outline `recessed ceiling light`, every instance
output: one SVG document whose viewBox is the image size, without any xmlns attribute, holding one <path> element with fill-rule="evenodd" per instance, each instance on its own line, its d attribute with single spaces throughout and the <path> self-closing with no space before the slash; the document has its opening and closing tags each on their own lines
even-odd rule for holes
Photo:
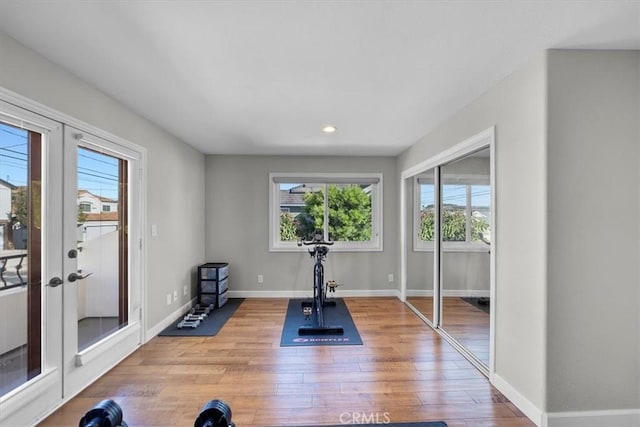
<svg viewBox="0 0 640 427">
<path fill-rule="evenodd" d="M 322 131 L 325 133 L 334 133 L 337 129 L 335 126 L 331 125 L 327 125 L 322 128 Z"/>
</svg>

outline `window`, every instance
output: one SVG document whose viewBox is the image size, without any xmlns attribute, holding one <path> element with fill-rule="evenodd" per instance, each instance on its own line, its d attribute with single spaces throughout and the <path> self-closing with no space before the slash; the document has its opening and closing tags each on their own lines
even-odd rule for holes
<svg viewBox="0 0 640 427">
<path fill-rule="evenodd" d="M 374 251 L 382 251 L 382 174 L 270 174 L 270 214 L 271 218 L 270 237 L 270 250 L 298 250 L 297 241 L 311 239 L 316 230 L 320 230 L 326 239 L 335 241 L 333 250 Z"/>
<path fill-rule="evenodd" d="M 441 188 L 442 208 L 442 238 L 444 250 L 454 250 L 458 249 L 471 250 L 476 249 L 481 250 L 486 249 L 486 244 L 490 239 L 490 201 L 491 195 L 490 186 L 484 182 L 487 177 L 444 175 Z M 436 194 L 433 175 L 423 175 L 415 178 L 416 197 L 415 210 L 415 250 L 433 250 L 433 244 L 435 233 L 435 200 Z"/>
<path fill-rule="evenodd" d="M 83 202 L 79 203 L 79 211 L 82 212 L 88 213 L 91 212 L 91 203 L 86 202 Z"/>
<path fill-rule="evenodd" d="M 111 206 L 109 205 L 102 205 L 102 211 L 105 212 L 110 212 L 111 210 Z"/>
</svg>

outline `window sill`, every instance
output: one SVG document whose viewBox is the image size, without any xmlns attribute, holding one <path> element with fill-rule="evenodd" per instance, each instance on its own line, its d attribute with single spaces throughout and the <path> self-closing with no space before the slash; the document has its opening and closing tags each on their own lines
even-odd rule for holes
<svg viewBox="0 0 640 427">
<path fill-rule="evenodd" d="M 330 252 L 383 252 L 383 248 L 382 245 L 361 246 L 357 246 L 341 245 L 337 243 L 329 247 Z M 307 252 L 307 248 L 313 247 L 311 246 L 306 246 L 300 247 L 296 245 L 282 245 L 272 246 L 269 248 L 269 252 Z"/>
<path fill-rule="evenodd" d="M 475 244 L 465 244 L 453 246 L 443 245 L 442 250 L 444 252 L 455 253 L 472 252 L 483 253 L 483 252 L 490 253 L 490 246 L 483 244 L 473 245 Z M 434 252 L 434 247 L 414 247 L 413 250 L 415 252 Z"/>
</svg>

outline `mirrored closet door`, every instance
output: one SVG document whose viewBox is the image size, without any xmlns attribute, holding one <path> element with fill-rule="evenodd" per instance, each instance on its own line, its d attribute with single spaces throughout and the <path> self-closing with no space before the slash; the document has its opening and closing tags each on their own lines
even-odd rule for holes
<svg viewBox="0 0 640 427">
<path fill-rule="evenodd" d="M 489 149 L 487 148 L 444 165 L 440 167 L 441 243 L 441 320 L 440 327 L 485 365 L 489 366 L 490 298 L 490 250 L 491 196 L 489 158 Z"/>
<path fill-rule="evenodd" d="M 404 221 L 403 282 L 407 304 L 487 374 L 491 364 L 492 275 L 493 271 L 492 246 L 493 202 L 491 145 L 493 141 L 493 131 L 479 135 L 476 141 L 466 142 L 463 147 L 433 161 L 425 161 L 423 169 L 417 168 L 403 173 L 403 217 Z"/>
<path fill-rule="evenodd" d="M 435 182 L 435 169 L 431 169 L 404 181 L 405 189 L 411 209 L 407 209 L 407 222 L 414 239 L 407 239 L 407 246 L 406 291 L 407 299 L 429 322 L 434 323 L 434 268 L 434 260 L 436 241 L 436 194 L 438 189 Z"/>
</svg>

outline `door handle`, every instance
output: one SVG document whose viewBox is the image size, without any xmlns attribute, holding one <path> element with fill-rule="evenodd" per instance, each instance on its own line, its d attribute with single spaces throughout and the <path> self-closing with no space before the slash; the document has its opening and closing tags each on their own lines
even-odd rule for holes
<svg viewBox="0 0 640 427">
<path fill-rule="evenodd" d="M 93 274 L 93 273 L 90 272 L 90 273 L 83 275 L 78 272 L 73 272 L 69 274 L 68 279 L 69 282 L 74 282 L 78 280 L 82 280 L 85 279 Z"/>
<path fill-rule="evenodd" d="M 63 284 L 63 280 L 61 278 L 57 277 L 53 277 L 49 282 L 46 286 L 55 287 L 62 285 Z"/>
</svg>

